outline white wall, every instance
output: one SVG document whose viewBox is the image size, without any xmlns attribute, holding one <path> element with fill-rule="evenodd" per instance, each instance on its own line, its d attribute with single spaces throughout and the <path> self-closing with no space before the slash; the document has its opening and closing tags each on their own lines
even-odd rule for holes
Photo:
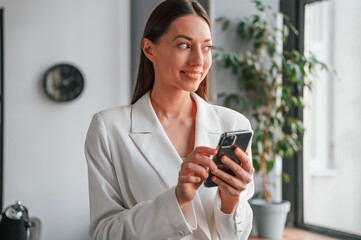
<svg viewBox="0 0 361 240">
<path fill-rule="evenodd" d="M 43 224 L 42 239 L 88 239 L 89 209 L 86 163 L 83 152 L 83 145 L 86 133 L 92 114 L 102 109 L 122 104 L 128 104 L 130 97 L 130 1 L 126 0 L 110 0 L 105 3 L 99 0 L 31 0 L 0 0 L 0 7 L 4 7 L 5 23 L 5 110 L 4 175 L 4 208 L 19 199 L 28 207 L 31 216 L 38 216 Z M 86 83 L 83 94 L 72 102 L 60 104 L 51 102 L 42 91 L 41 80 L 44 71 L 52 65 L 61 62 L 67 62 L 78 66 L 85 76 Z M 211 0 L 212 19 L 223 16 L 239 19 L 255 12 L 255 8 L 250 0 Z M 234 89 L 235 76 L 214 64 L 211 86 L 213 94 Z M 233 37 L 222 33 L 219 25 L 213 24 L 213 38 L 216 46 L 234 46 Z M 278 10 L 279 0 L 266 1 Z M 150 2 L 155 6 L 160 0 L 143 0 L 143 4 Z M 138 50 L 140 43 L 133 43 Z M 139 12 L 149 12 L 143 9 Z"/>
<path fill-rule="evenodd" d="M 123 104 L 128 104 L 130 99 L 130 65 L 129 61 L 130 31 L 130 2 L 126 0 L 110 0 L 105 2 L 98 0 L 31 0 L 0 0 L 0 7 L 4 7 L 5 35 L 4 33 L 5 63 L 5 99 L 4 174 L 4 208 L 20 199 L 29 210 L 30 216 L 40 217 L 43 225 L 42 239 L 78 239 L 88 239 L 89 210 L 88 197 L 87 168 L 83 150 L 83 146 L 87 129 L 93 114 L 101 109 Z M 79 67 L 85 77 L 85 90 L 79 98 L 69 103 L 55 103 L 49 100 L 42 91 L 41 78 L 46 69 L 59 62 L 71 63 Z"/>
</svg>

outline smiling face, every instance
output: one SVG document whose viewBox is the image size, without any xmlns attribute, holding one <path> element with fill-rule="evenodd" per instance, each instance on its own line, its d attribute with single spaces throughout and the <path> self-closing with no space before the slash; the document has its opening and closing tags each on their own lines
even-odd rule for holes
<svg viewBox="0 0 361 240">
<path fill-rule="evenodd" d="M 198 90 L 199 85 L 208 73 L 210 67 L 212 62 L 211 48 L 212 44 L 210 28 L 207 23 L 202 17 L 193 14 L 180 17 L 173 21 L 169 27 L 168 31 L 162 36 L 155 45 L 147 39 L 143 39 L 143 51 L 153 64 L 155 75 L 154 87 L 160 86 L 169 90 L 175 89 L 191 92 Z"/>
</svg>

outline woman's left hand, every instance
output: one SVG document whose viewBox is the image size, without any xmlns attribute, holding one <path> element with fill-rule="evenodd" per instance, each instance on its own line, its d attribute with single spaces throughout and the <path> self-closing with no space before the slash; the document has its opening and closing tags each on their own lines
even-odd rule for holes
<svg viewBox="0 0 361 240">
<path fill-rule="evenodd" d="M 223 171 L 218 168 L 212 172 L 215 176 L 212 177 L 212 180 L 218 185 L 218 189 L 220 194 L 221 202 L 221 211 L 227 214 L 230 214 L 237 203 L 240 195 L 242 191 L 246 190 L 246 185 L 252 181 L 252 174 L 254 173 L 254 169 L 250 159 L 241 149 L 237 147 L 234 151 L 235 154 L 241 162 L 240 165 L 231 160 L 228 156 L 223 156 L 220 160 L 234 172 L 236 176 L 233 176 Z"/>
</svg>

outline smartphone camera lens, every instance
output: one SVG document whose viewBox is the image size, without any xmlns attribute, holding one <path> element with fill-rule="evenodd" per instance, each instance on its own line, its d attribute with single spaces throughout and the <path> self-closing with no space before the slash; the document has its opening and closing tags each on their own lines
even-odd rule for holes
<svg viewBox="0 0 361 240">
<path fill-rule="evenodd" d="M 233 141 L 235 136 L 228 136 L 230 137 L 226 137 L 223 142 L 222 145 L 222 146 L 227 147 L 228 147 L 233 144 Z"/>
</svg>

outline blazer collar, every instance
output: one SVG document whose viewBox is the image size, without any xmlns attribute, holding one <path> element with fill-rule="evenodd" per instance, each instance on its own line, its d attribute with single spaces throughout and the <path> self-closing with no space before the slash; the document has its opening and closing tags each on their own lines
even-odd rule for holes
<svg viewBox="0 0 361 240">
<path fill-rule="evenodd" d="M 152 132 L 155 128 L 159 126 L 160 123 L 153 109 L 150 99 L 150 91 L 149 91 L 141 97 L 132 107 L 131 118 L 132 125 L 131 126 L 131 132 L 134 133 L 147 133 Z"/>
<path fill-rule="evenodd" d="M 155 113 L 150 100 L 150 91 L 149 91 L 141 97 L 132 107 L 131 122 L 132 120 L 131 133 L 140 133 L 153 132 L 158 126 L 159 128 L 160 123 Z M 197 105 L 196 127 L 202 126 L 207 132 L 212 133 L 223 133 L 217 116 L 214 110 L 210 104 L 200 97 L 195 93 L 191 93 L 193 98 Z"/>
</svg>

